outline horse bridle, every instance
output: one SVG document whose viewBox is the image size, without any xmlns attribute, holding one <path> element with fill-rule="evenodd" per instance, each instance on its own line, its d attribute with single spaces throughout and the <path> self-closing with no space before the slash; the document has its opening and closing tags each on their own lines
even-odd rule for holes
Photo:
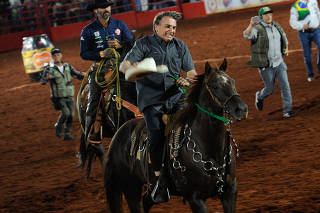
<svg viewBox="0 0 320 213">
<path fill-rule="evenodd" d="M 220 106 L 223 110 L 223 111 L 229 115 L 230 113 L 230 112 L 227 106 L 226 106 L 229 101 L 235 96 L 241 97 L 240 96 L 237 92 L 236 92 L 232 94 L 227 98 L 225 98 L 227 99 L 223 101 L 225 102 L 220 101 L 218 97 L 213 94 L 209 87 L 207 83 L 207 81 L 205 81 L 205 87 L 213 100 L 215 100 Z"/>
</svg>

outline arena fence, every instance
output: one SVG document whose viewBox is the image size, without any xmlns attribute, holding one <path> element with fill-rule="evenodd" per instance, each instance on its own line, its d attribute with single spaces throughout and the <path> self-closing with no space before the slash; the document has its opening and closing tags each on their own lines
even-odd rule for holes
<svg viewBox="0 0 320 213">
<path fill-rule="evenodd" d="M 0 29 L 0 52 L 21 49 L 23 37 L 45 34 L 47 34 L 52 42 L 68 39 L 79 36 L 83 27 L 89 23 L 94 18 L 92 13 L 87 11 L 86 8 L 89 2 L 86 0 L 49 0 L 41 1 L 41 0 L 36 3 L 27 3 L 20 5 L 12 5 L 5 10 L 1 10 Z M 177 11 L 182 13 L 184 19 L 191 19 L 205 16 L 213 13 L 207 8 L 214 5 L 215 0 L 125 0 L 117 0 L 112 8 L 112 16 L 125 22 L 130 29 L 134 29 L 144 27 L 152 24 L 153 18 L 158 12 L 166 10 Z M 257 1 L 257 4 L 245 5 L 240 7 L 236 5 L 232 8 L 232 0 L 223 0 L 229 2 L 229 4 L 223 4 L 221 12 L 250 7 L 259 5 L 260 0 L 252 0 L 250 2 Z M 265 0 L 263 4 L 278 2 L 288 2 L 288 0 Z M 215 10 L 214 13 L 219 12 L 219 10 Z"/>
</svg>

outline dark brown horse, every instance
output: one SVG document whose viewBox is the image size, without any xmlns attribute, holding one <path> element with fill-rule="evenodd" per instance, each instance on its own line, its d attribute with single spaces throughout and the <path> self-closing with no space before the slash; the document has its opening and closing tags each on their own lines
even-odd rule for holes
<svg viewBox="0 0 320 213">
<path fill-rule="evenodd" d="M 166 156 L 164 161 L 167 166 L 168 174 L 168 183 L 170 194 L 180 196 L 189 203 L 193 212 L 204 213 L 208 211 L 205 201 L 209 198 L 220 198 L 225 212 L 234 212 L 237 194 L 236 171 L 236 163 L 234 150 L 230 140 L 234 141 L 231 135 L 230 124 L 225 117 L 235 120 L 246 119 L 248 111 L 247 105 L 241 99 L 235 88 L 235 81 L 226 74 L 226 59 L 219 69 L 213 68 L 206 62 L 205 73 L 199 77 L 198 83 L 192 89 L 187 99 L 187 107 L 174 115 L 174 119 L 168 123 L 169 129 L 167 133 L 167 146 Z M 148 212 L 154 204 L 151 199 L 149 189 L 142 197 L 143 187 L 154 180 L 153 171 L 148 163 L 146 150 L 147 142 L 139 142 L 138 138 L 144 138 L 144 120 L 140 118 L 128 121 L 117 131 L 110 146 L 105 167 L 104 178 L 108 205 L 112 213 L 122 212 L 122 194 L 124 194 L 131 212 Z"/>
<path fill-rule="evenodd" d="M 119 127 L 127 121 L 131 119 L 135 118 L 135 114 L 123 106 L 120 107 L 114 98 L 116 96 L 136 106 L 137 99 L 135 83 L 126 81 L 123 74 L 117 70 L 113 72 L 119 72 L 118 80 L 114 79 L 106 89 L 102 92 L 99 107 L 98 114 L 101 114 L 102 133 L 102 137 L 107 137 L 111 138 L 115 133 Z M 104 164 L 105 157 L 104 153 L 97 152 L 95 148 L 86 143 L 84 131 L 85 123 L 88 94 L 88 84 L 85 80 L 84 83 L 80 88 L 77 98 L 77 103 L 78 115 L 81 127 L 81 132 L 79 152 L 79 160 L 80 162 L 78 166 L 80 168 L 84 168 L 87 162 L 87 170 L 86 175 L 88 179 L 89 177 L 92 163 L 95 158 L 98 157 L 102 165 Z M 104 69 L 108 69 L 105 66 Z"/>
</svg>

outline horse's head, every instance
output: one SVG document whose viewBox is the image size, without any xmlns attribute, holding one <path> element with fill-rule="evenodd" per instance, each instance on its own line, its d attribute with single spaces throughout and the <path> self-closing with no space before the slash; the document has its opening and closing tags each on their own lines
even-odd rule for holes
<svg viewBox="0 0 320 213">
<path fill-rule="evenodd" d="M 225 58 L 218 70 L 217 68 L 212 68 L 208 62 L 206 62 L 205 67 L 205 74 L 203 83 L 203 87 L 209 94 L 209 98 L 216 104 L 223 109 L 225 113 L 229 115 L 232 119 L 239 120 L 246 118 L 248 113 L 248 106 L 241 100 L 240 96 L 237 92 L 235 85 L 235 80 L 228 76 L 225 72 L 227 67 L 227 62 Z"/>
</svg>

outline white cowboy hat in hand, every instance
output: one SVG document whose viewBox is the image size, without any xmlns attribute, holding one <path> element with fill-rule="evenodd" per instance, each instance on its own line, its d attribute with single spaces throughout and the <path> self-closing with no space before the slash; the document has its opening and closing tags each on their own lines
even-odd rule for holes
<svg viewBox="0 0 320 213">
<path fill-rule="evenodd" d="M 168 72 L 168 68 L 166 65 L 162 65 L 156 66 L 156 64 L 153 58 L 151 56 L 150 58 L 146 58 L 140 62 L 137 66 L 133 66 L 128 69 L 125 74 L 125 79 L 128 81 L 135 81 L 142 78 L 146 75 L 156 73 L 163 73 Z"/>
</svg>

